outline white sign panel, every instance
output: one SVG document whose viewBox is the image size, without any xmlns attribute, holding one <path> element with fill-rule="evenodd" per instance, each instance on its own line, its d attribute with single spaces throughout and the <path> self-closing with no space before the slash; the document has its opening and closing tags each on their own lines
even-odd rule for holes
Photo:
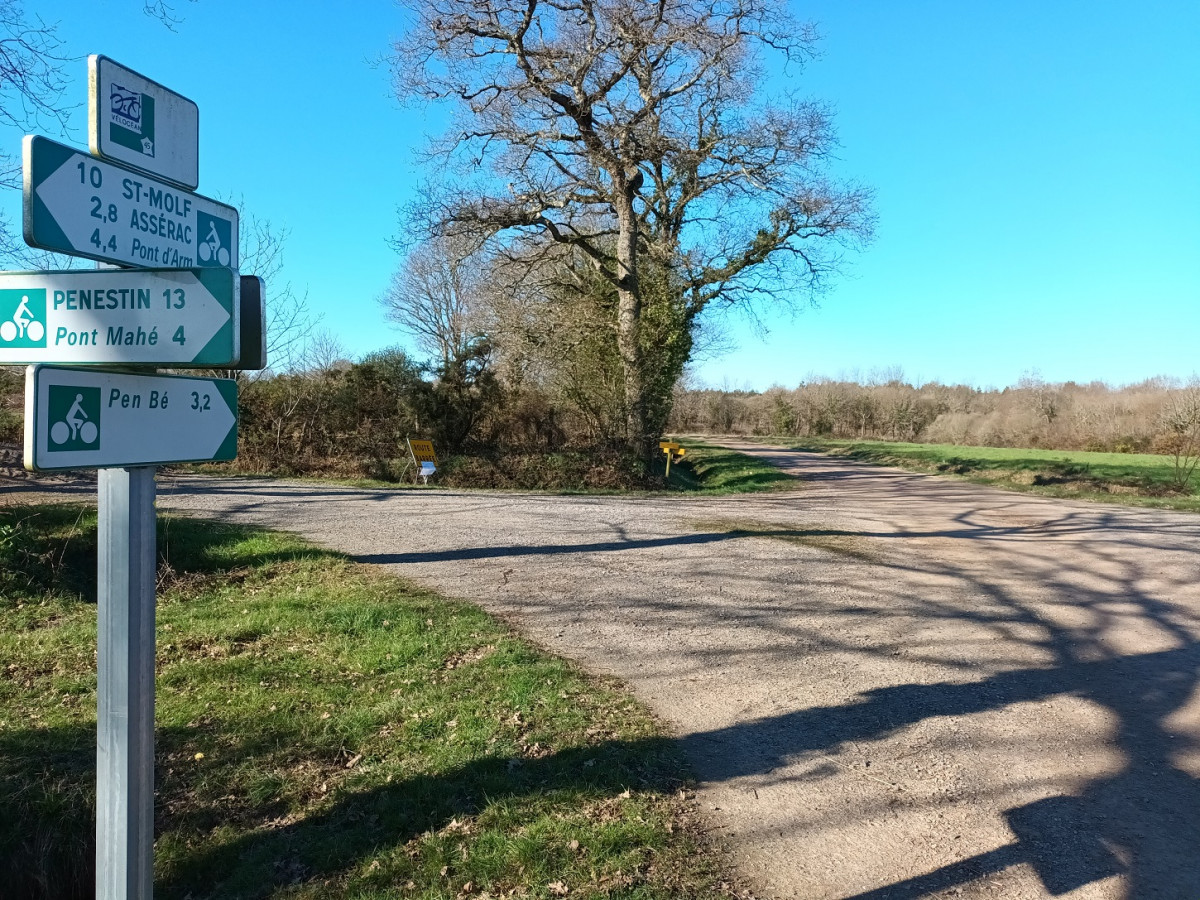
<svg viewBox="0 0 1200 900">
<path fill-rule="evenodd" d="M 198 107 L 194 102 L 102 55 L 91 55 L 89 59 L 89 146 L 93 154 L 118 161 L 156 175 L 189 189 L 195 189 L 198 184 Z"/>
<path fill-rule="evenodd" d="M 24 238 L 31 246 L 112 263 L 148 268 L 238 267 L 238 214 L 235 208 L 189 192 L 122 165 L 107 162 L 42 137 L 26 136 L 23 142 L 24 184 Z"/>
<path fill-rule="evenodd" d="M 152 465 L 176 462 L 228 460 L 236 456 L 237 418 L 237 387 L 233 380 L 147 374 L 133 374 L 33 365 L 27 369 L 24 462 L 29 470 L 51 470 Z"/>
<path fill-rule="evenodd" d="M 229 269 L 187 269 L 183 270 L 72 270 L 57 272 L 0 272 L 0 364 L 51 363 L 133 364 L 222 367 L 239 361 L 239 278 Z"/>
</svg>

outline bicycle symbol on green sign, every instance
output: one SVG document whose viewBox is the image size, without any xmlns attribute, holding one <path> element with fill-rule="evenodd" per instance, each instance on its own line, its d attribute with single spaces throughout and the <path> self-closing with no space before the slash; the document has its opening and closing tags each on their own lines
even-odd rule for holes
<svg viewBox="0 0 1200 900">
<path fill-rule="evenodd" d="M 0 290 L 0 334 L 0 341 L 13 347 L 45 347 L 46 327 L 41 320 L 45 318 L 45 290 Z M 8 312 L 16 302 L 15 310 L 10 316 Z"/>
<path fill-rule="evenodd" d="M 197 221 L 197 235 L 203 239 L 198 242 L 197 252 L 200 264 L 212 266 L 229 266 L 231 259 L 232 228 L 230 222 L 198 212 Z"/>
<path fill-rule="evenodd" d="M 66 385 L 49 385 L 48 414 L 51 422 L 49 451 L 93 450 L 98 448 L 101 398 L 99 389 Z"/>
</svg>

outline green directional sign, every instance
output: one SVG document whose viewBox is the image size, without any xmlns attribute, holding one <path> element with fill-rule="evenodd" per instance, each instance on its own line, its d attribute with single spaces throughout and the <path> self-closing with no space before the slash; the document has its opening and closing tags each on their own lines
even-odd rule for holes
<svg viewBox="0 0 1200 900">
<path fill-rule="evenodd" d="M 149 268 L 238 268 L 239 222 L 237 210 L 128 167 L 103 160 L 39 136 L 25 136 L 23 143 L 24 187 L 23 223 L 25 240 L 31 246 L 116 264 Z"/>
<path fill-rule="evenodd" d="M 221 367 L 235 365 L 240 358 L 241 279 L 228 268 L 170 270 L 80 270 L 29 272 L 0 272 L 0 365 L 39 363 L 146 364 L 179 367 Z"/>
<path fill-rule="evenodd" d="M 150 374 L 135 374 L 39 365 L 27 369 L 25 424 L 25 467 L 33 471 L 154 465 L 181 462 L 229 460 L 236 456 L 237 426 L 237 387 L 233 380 Z"/>
</svg>

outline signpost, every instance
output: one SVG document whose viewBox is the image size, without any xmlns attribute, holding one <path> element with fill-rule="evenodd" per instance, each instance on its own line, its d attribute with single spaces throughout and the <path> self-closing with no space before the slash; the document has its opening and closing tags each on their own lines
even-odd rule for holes
<svg viewBox="0 0 1200 900">
<path fill-rule="evenodd" d="M 0 273 L 0 365 L 28 362 L 25 415 L 25 466 L 32 470 L 99 468 L 96 897 L 100 900 L 151 900 L 153 888 L 155 512 L 155 464 L 234 459 L 237 449 L 237 389 L 233 380 L 156 374 L 152 366 L 262 369 L 266 363 L 262 278 L 239 275 L 239 216 L 234 208 L 191 192 L 198 184 L 198 110 L 194 102 L 101 55 L 89 57 L 89 143 L 93 156 L 35 135 L 23 139 L 24 237 L 28 245 L 115 265 L 120 269 Z M 140 373 L 94 368 L 96 364 L 147 367 Z M 46 363 L 92 364 L 93 368 L 69 368 Z"/>
<path fill-rule="evenodd" d="M 419 475 L 427 485 L 429 479 L 436 471 L 438 461 L 432 440 L 420 439 L 406 439 L 411 457 L 417 468 L 415 475 Z"/>
<path fill-rule="evenodd" d="M 100 469 L 98 480 L 97 701 L 96 900 L 151 900 L 153 891 L 153 849 L 156 520 L 154 515 L 155 471 L 152 467 Z"/>
<path fill-rule="evenodd" d="M 194 102 L 102 55 L 91 55 L 88 60 L 89 78 L 89 143 L 92 154 L 121 162 L 161 177 L 190 190 L 198 186 L 198 107 Z"/>
<path fill-rule="evenodd" d="M 131 168 L 104 161 L 42 137 L 26 136 L 23 141 L 24 194 L 24 238 L 30 246 L 115 264 L 157 268 L 221 267 L 238 268 L 239 224 L 237 209 L 192 193 Z"/>
<path fill-rule="evenodd" d="M 680 459 L 686 455 L 686 449 L 680 444 L 676 442 L 666 441 L 660 441 L 659 445 L 661 450 L 666 454 L 666 477 L 669 478 L 672 461 Z"/>
<path fill-rule="evenodd" d="M 170 270 L 82 270 L 0 273 L 0 364 L 39 363 L 99 363 L 221 367 L 237 363 L 240 357 L 240 282 L 238 276 L 227 268 Z"/>
<path fill-rule="evenodd" d="M 53 366 L 31 366 L 27 371 L 26 396 L 25 466 L 33 471 L 138 466 L 183 462 L 230 460 L 236 456 L 237 419 L 236 384 L 233 380 L 150 374 L 131 374 Z"/>
</svg>

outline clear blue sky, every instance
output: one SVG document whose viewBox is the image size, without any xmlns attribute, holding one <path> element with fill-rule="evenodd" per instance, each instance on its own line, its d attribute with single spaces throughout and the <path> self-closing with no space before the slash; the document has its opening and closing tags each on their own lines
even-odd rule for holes
<svg viewBox="0 0 1200 900">
<path fill-rule="evenodd" d="M 764 341 L 736 316 L 724 324 L 739 349 L 698 365 L 703 382 L 743 387 L 792 386 L 814 374 L 834 376 L 900 366 L 908 378 L 1000 386 L 1035 368 L 1048 380 L 1130 382 L 1159 373 L 1185 377 L 1200 369 L 1200 57 L 1200 4 L 1194 0 L 1035 0 L 812 0 L 793 8 L 822 26 L 824 55 L 790 85 L 835 105 L 841 142 L 837 172 L 875 186 L 880 225 L 873 245 L 848 259 L 848 273 L 815 311 L 767 317 L 770 333 Z M 184 21 L 174 33 L 142 14 L 140 0 L 42 0 L 26 8 L 56 22 L 71 54 L 103 53 L 185 94 L 200 105 L 200 193 L 231 200 L 288 231 L 287 277 L 354 357 L 402 340 L 385 322 L 377 301 L 399 260 L 386 243 L 418 178 L 413 154 L 428 129 L 417 113 L 401 110 L 392 98 L 386 66 L 372 67 L 403 26 L 402 12 L 388 0 L 357 0 L 352 4 L 210 0 L 175 4 Z M 69 142 L 86 145 L 86 63 L 70 64 L 67 98 L 79 104 Z M 19 222 L 19 197 L 5 196 L 3 208 Z M 9 153 L 18 154 L 20 134 L 0 134 Z"/>
</svg>

